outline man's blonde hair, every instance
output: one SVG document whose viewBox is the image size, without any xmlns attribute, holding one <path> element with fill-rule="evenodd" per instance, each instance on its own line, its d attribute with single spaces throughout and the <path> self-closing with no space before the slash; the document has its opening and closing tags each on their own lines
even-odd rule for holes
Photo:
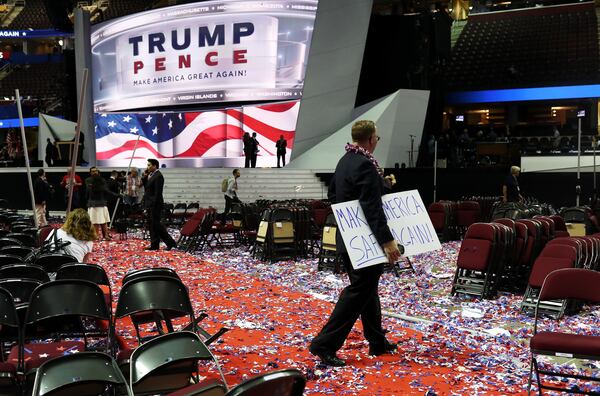
<svg viewBox="0 0 600 396">
<path fill-rule="evenodd" d="M 516 173 L 521 171 L 520 167 L 516 166 L 511 166 L 510 170 L 511 174 L 516 174 Z"/>
<path fill-rule="evenodd" d="M 374 122 L 370 120 L 359 120 L 354 123 L 351 130 L 351 134 L 353 142 L 364 142 L 368 140 L 376 131 L 376 127 Z"/>
</svg>

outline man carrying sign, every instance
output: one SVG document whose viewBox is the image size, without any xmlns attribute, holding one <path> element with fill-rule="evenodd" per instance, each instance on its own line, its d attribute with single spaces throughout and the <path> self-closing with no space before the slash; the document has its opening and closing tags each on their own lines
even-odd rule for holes
<svg viewBox="0 0 600 396">
<path fill-rule="evenodd" d="M 394 351 L 398 345 L 387 341 L 381 322 L 382 318 L 378 290 L 379 279 L 383 271 L 383 264 L 370 266 L 357 270 L 353 268 L 339 232 L 336 241 L 337 250 L 341 255 L 351 283 L 343 290 L 328 321 L 310 345 L 310 352 L 320 358 L 324 364 L 331 366 L 345 366 L 345 361 L 336 357 L 336 351 L 341 348 L 359 316 L 361 317 L 365 337 L 369 343 L 369 355 L 379 355 Z M 346 153 L 339 161 L 329 188 L 328 198 L 334 203 L 359 200 L 367 222 L 377 241 L 383 248 L 389 262 L 393 263 L 399 259 L 401 255 L 397 244 L 388 227 L 381 199 L 384 189 L 383 171 L 372 155 L 380 138 L 376 133 L 374 121 L 361 120 L 352 125 L 352 137 L 353 143 L 346 146 Z"/>
</svg>

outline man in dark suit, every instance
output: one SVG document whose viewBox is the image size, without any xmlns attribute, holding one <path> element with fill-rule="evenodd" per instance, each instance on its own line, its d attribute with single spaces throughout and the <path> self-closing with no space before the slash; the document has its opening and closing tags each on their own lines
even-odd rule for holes
<svg viewBox="0 0 600 396">
<path fill-rule="evenodd" d="M 336 239 L 337 251 L 341 253 L 344 265 L 349 276 L 350 284 L 341 293 L 331 316 L 318 335 L 311 341 L 310 352 L 320 358 L 324 364 L 332 366 L 344 366 L 345 362 L 336 356 L 336 351 L 341 348 L 357 319 L 361 317 L 365 337 L 369 343 L 369 355 L 379 355 L 394 351 L 397 345 L 387 340 L 381 321 L 381 309 L 378 294 L 378 283 L 383 270 L 383 263 L 355 270 L 352 265 L 339 232 Z M 329 188 L 328 198 L 334 203 L 358 200 L 364 212 L 367 221 L 377 241 L 382 247 L 390 263 L 397 261 L 401 256 L 398 246 L 387 225 L 387 221 L 383 210 L 381 198 L 384 188 L 383 172 L 371 154 L 377 145 L 378 139 L 375 124 L 371 121 L 357 121 L 352 128 L 352 136 L 353 144 L 347 144 L 346 153 L 339 161 Z"/>
<path fill-rule="evenodd" d="M 257 139 L 257 133 L 253 132 L 251 137 L 250 139 L 251 159 L 251 168 L 256 168 L 257 156 L 258 156 L 259 148 L 259 143 Z"/>
<path fill-rule="evenodd" d="M 151 244 L 145 250 L 159 250 L 160 241 L 162 240 L 167 246 L 166 250 L 170 250 L 176 247 L 176 243 L 168 233 L 165 226 L 161 222 L 161 213 L 163 206 L 163 195 L 164 177 L 158 169 L 160 163 L 155 159 L 147 159 L 147 178 L 144 183 L 145 189 L 143 198 L 150 235 Z"/>
<path fill-rule="evenodd" d="M 285 159 L 287 143 L 287 142 L 281 134 L 279 139 L 276 143 L 277 157 L 277 168 L 280 168 L 280 160 L 282 161 L 284 168 L 285 166 Z"/>
</svg>

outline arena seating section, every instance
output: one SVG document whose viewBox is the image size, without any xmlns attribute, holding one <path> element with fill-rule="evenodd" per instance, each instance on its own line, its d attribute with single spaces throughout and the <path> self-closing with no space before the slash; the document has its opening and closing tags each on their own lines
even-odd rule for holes
<svg viewBox="0 0 600 396">
<path fill-rule="evenodd" d="M 9 25 L 10 29 L 20 30 L 33 29 L 48 29 L 53 27 L 53 26 L 47 14 L 44 4 L 44 0 L 27 0 L 24 7 L 21 11 Z"/>
<path fill-rule="evenodd" d="M 584 4 L 537 8 L 514 11 L 478 14 L 471 15 L 452 51 L 452 55 L 446 78 L 449 90 L 461 91 L 483 89 L 588 84 L 600 82 L 598 46 L 597 20 L 593 2 Z"/>
<path fill-rule="evenodd" d="M 61 90 L 64 89 L 62 83 L 64 83 L 64 65 L 61 63 L 49 63 L 47 64 L 34 64 L 17 68 L 5 78 L 0 81 L 0 96 L 5 96 L 9 97 L 14 96 L 15 90 L 18 88 L 22 97 L 30 96 L 34 98 L 42 98 L 55 97 L 64 94 Z"/>
</svg>

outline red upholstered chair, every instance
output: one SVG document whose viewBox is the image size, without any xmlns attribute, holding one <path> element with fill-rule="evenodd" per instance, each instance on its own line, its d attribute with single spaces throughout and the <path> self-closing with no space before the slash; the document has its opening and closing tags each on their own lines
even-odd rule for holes
<svg viewBox="0 0 600 396">
<path fill-rule="evenodd" d="M 480 296 L 486 298 L 490 298 L 494 297 L 497 289 L 498 277 L 495 260 L 497 252 L 495 251 L 498 237 L 498 230 L 494 225 L 486 223 L 475 223 L 469 227 L 462 242 L 457 261 L 457 268 L 454 279 L 451 294 L 454 295 L 459 293 Z"/>
<path fill-rule="evenodd" d="M 527 227 L 528 236 L 526 245 L 520 260 L 520 265 L 524 267 L 527 274 L 528 275 L 532 265 L 535 259 L 539 253 L 541 249 L 541 223 L 527 219 L 520 219 L 515 222 L 523 224 Z"/>
<path fill-rule="evenodd" d="M 541 309 L 550 315 L 559 318 L 564 314 L 566 307 L 566 301 L 552 302 L 545 303 L 540 306 L 538 303 L 538 298 L 539 292 L 547 275 L 555 270 L 574 267 L 577 261 L 577 250 L 572 246 L 556 244 L 552 244 L 545 247 L 535 262 L 529 277 L 528 285 L 521 306 L 521 311 L 527 313 L 533 313 L 534 309 Z"/>
<path fill-rule="evenodd" d="M 555 237 L 569 237 L 570 235 L 568 232 L 565 222 L 562 216 L 556 215 L 551 215 L 550 218 L 554 221 L 555 225 Z"/>
<path fill-rule="evenodd" d="M 180 231 L 180 236 L 177 242 L 178 249 L 188 252 L 192 250 L 195 246 L 200 235 L 200 230 L 202 222 L 205 216 L 209 211 L 206 209 L 198 209 L 185 223 L 182 227 Z"/>
<path fill-rule="evenodd" d="M 583 269 L 568 268 L 554 271 L 549 274 L 543 283 L 535 310 L 535 319 L 532 338 L 530 340 L 531 359 L 528 389 L 531 394 L 532 375 L 535 368 L 538 390 L 541 395 L 541 389 L 545 389 L 573 393 L 584 393 L 582 392 L 573 392 L 573 388 L 563 388 L 542 384 L 540 375 L 546 375 L 571 378 L 588 381 L 600 381 L 598 377 L 576 375 L 551 369 L 539 369 L 537 355 L 556 356 L 573 359 L 600 360 L 600 336 L 595 336 L 553 331 L 538 331 L 539 317 L 542 311 L 540 307 L 545 303 L 558 300 L 574 299 L 596 303 L 600 303 L 600 273 L 591 270 Z"/>
<path fill-rule="evenodd" d="M 560 237 L 556 238 L 548 243 L 547 246 L 556 245 L 554 244 L 562 245 L 566 245 L 571 246 L 575 248 L 577 252 L 577 259 L 575 267 L 582 268 L 583 264 L 586 260 L 586 255 L 587 253 L 584 245 L 582 241 L 577 240 L 576 238 L 570 237 Z"/>
<path fill-rule="evenodd" d="M 435 202 L 430 204 L 427 210 L 429 216 L 436 233 L 441 241 L 445 240 L 448 233 L 449 221 L 449 215 L 447 207 L 445 204 L 439 202 Z"/>
<path fill-rule="evenodd" d="M 460 230 L 466 230 L 470 225 L 480 221 L 481 211 L 479 203 L 475 201 L 463 201 L 458 203 L 457 216 L 457 225 Z"/>
</svg>

